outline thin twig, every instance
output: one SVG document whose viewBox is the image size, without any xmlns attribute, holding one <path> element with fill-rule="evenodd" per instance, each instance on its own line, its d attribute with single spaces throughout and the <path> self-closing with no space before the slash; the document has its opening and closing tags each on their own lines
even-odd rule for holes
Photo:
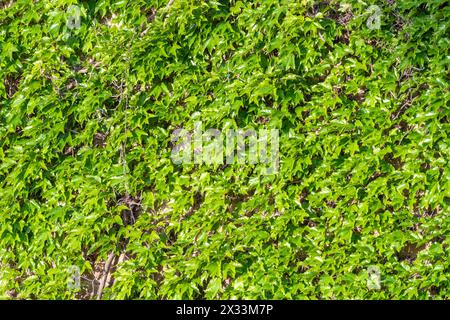
<svg viewBox="0 0 450 320">
<path fill-rule="evenodd" d="M 174 0 L 170 0 L 166 6 L 166 8 L 169 8 L 174 2 Z"/>
<path fill-rule="evenodd" d="M 103 275 L 101 279 L 97 294 L 97 300 L 100 300 L 102 297 L 103 290 L 105 286 L 106 281 L 110 272 L 110 270 L 113 260 L 115 257 L 114 253 L 110 253 L 107 260 L 105 264 L 104 271 Z"/>
</svg>

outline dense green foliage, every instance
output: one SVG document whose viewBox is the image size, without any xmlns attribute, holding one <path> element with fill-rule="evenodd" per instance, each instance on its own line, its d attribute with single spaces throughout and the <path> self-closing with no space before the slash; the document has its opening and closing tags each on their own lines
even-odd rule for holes
<svg viewBox="0 0 450 320">
<path fill-rule="evenodd" d="M 450 144 L 448 4 L 445 0 L 337 1 L 318 2 L 279 0 L 242 1 L 144 0 L 126 1 L 2 0 L 0 10 L 0 298 L 88 298 L 97 293 L 108 256 L 112 259 L 102 298 L 190 298 L 308 298 L 400 298 L 448 298 L 450 294 L 449 234 L 450 230 Z M 171 160 L 171 131 L 181 127 L 190 128 L 201 119 L 206 128 L 274 128 L 280 130 L 280 172 L 274 175 L 259 175 L 258 165 L 175 165 Z M 68 28 L 67 7 L 76 3 L 83 9 L 80 28 Z M 378 266 L 381 273 L 381 290 L 367 289 L 368 266 Z M 67 289 L 70 266 L 82 269 L 82 290 Z M 368 6 L 374 4 L 381 8 L 380 29 L 368 28 Z"/>
</svg>

